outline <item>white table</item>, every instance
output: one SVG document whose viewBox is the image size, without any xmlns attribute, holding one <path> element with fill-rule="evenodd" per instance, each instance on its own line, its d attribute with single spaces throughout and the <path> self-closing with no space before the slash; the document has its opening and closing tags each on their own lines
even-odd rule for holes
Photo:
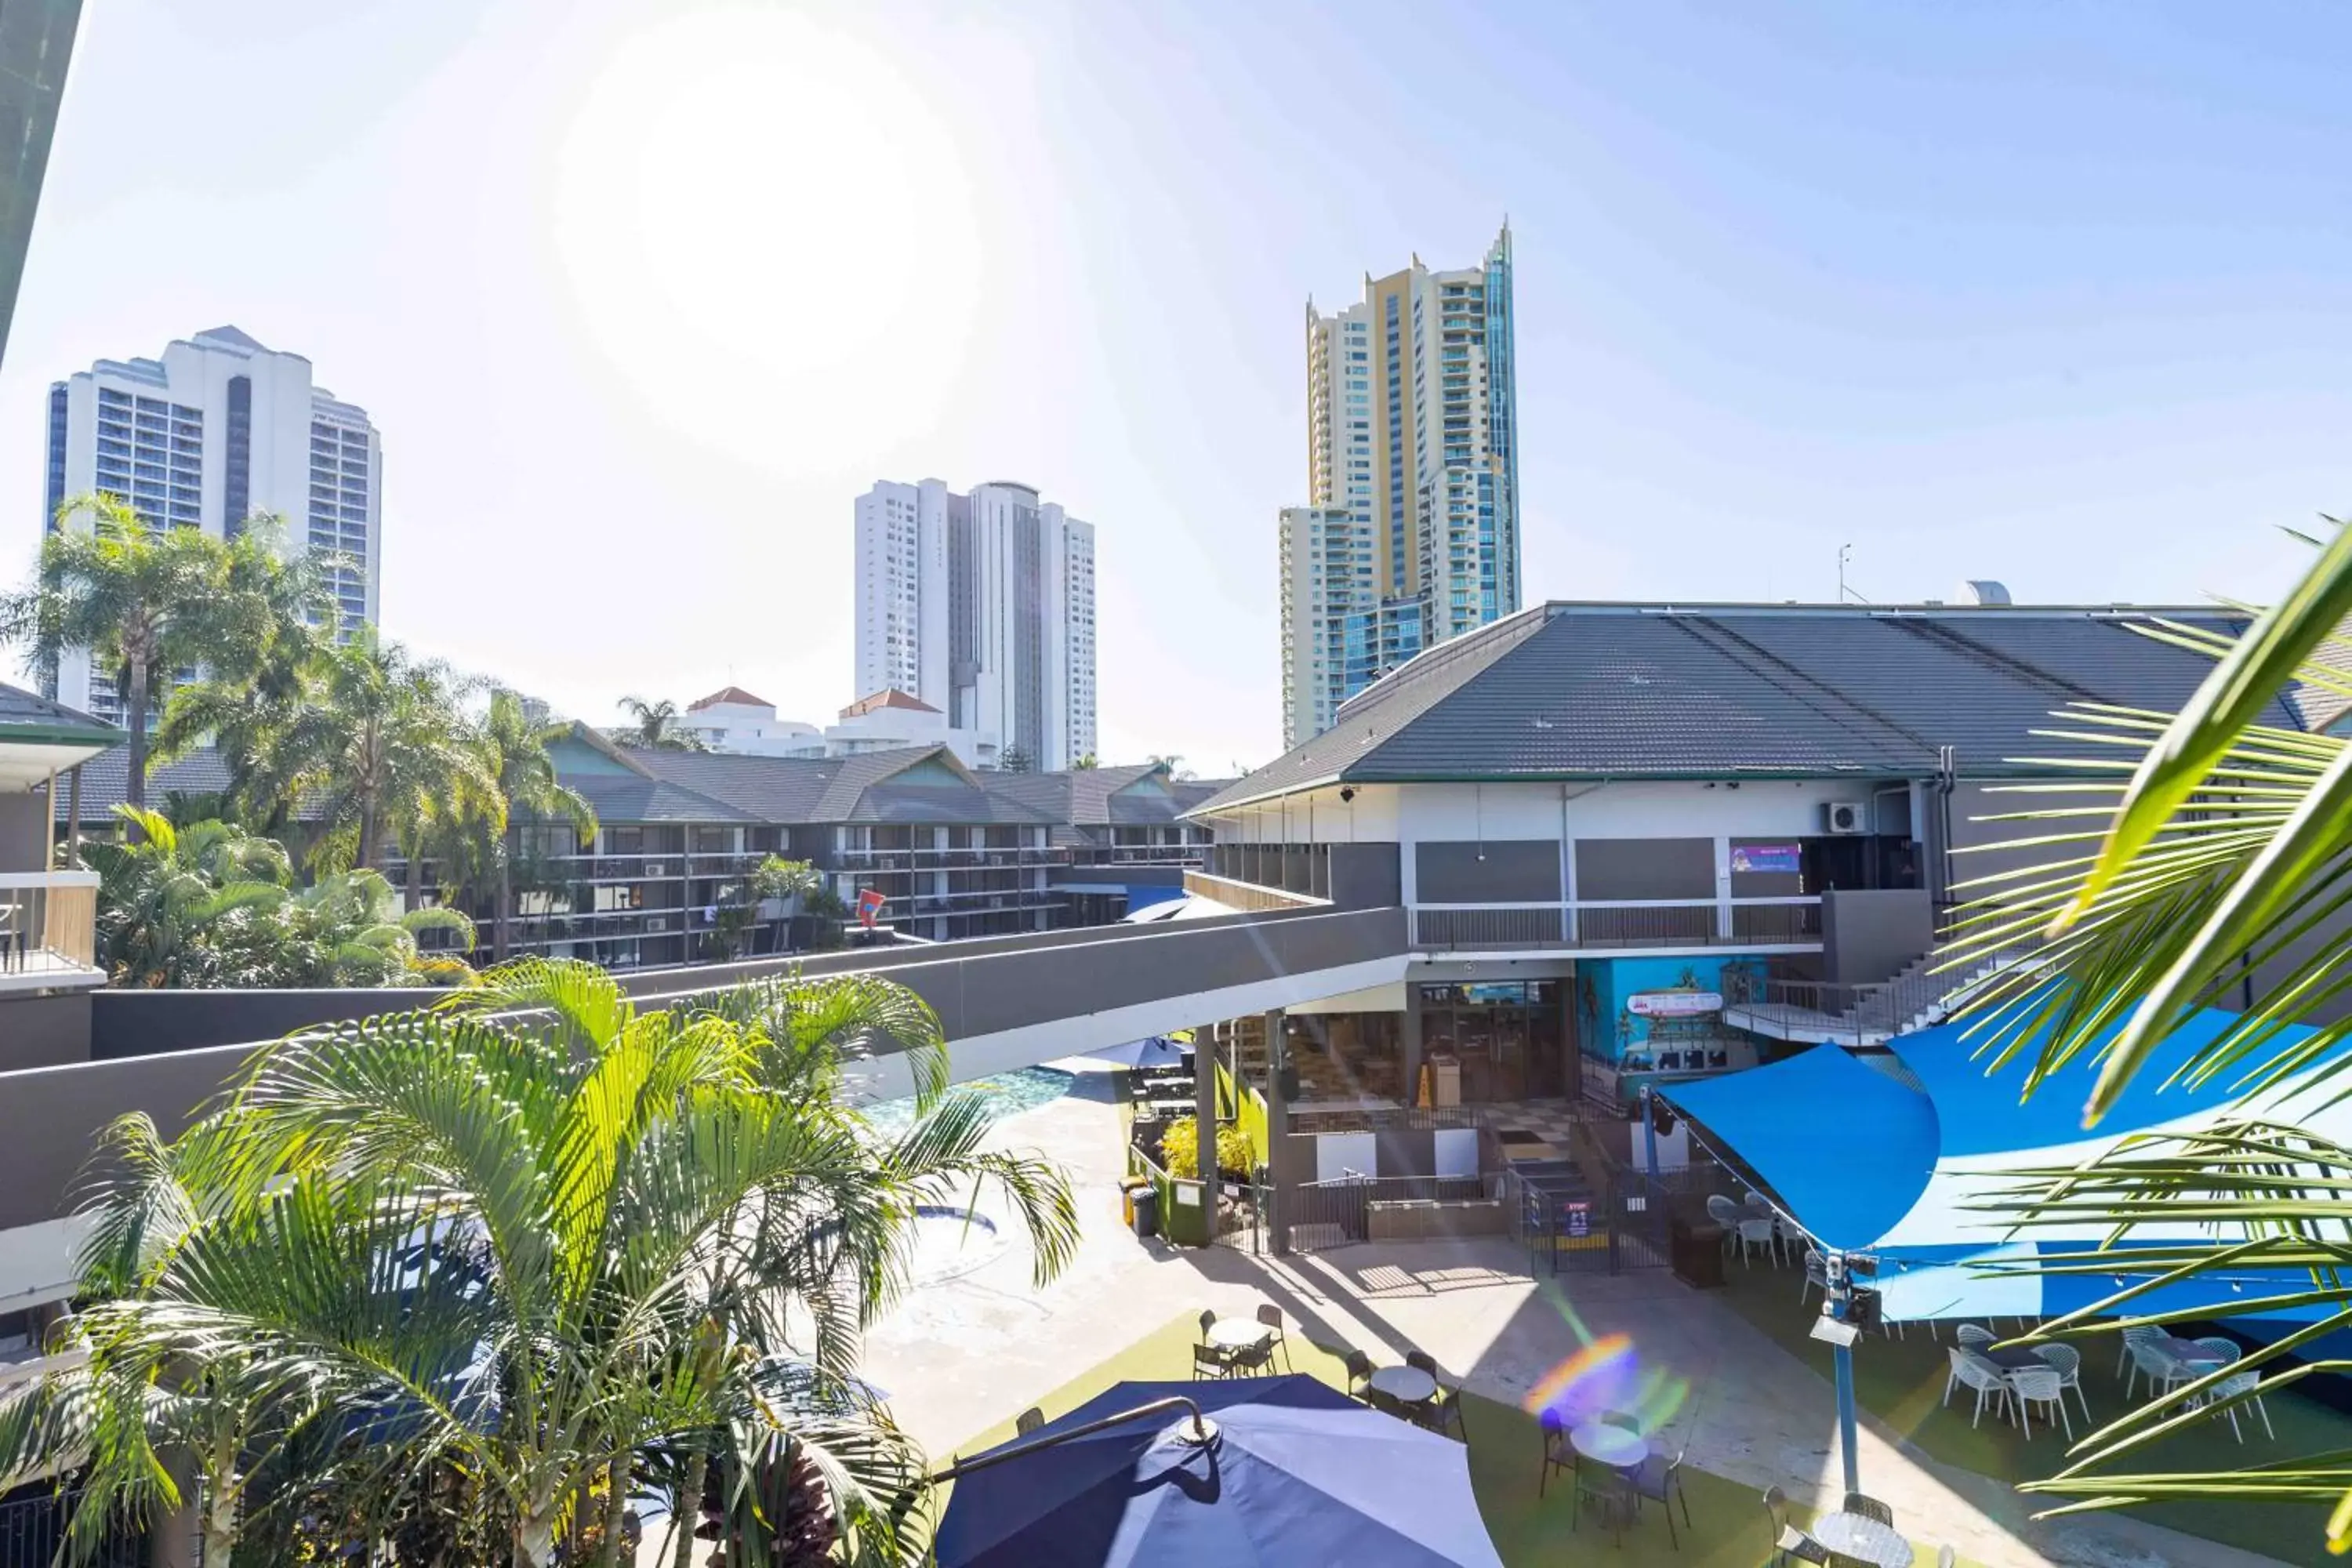
<svg viewBox="0 0 2352 1568">
<path fill-rule="evenodd" d="M 1406 1404 L 1421 1404 L 1433 1397 L 1438 1390 L 1435 1380 L 1429 1373 L 1405 1364 L 1381 1367 L 1370 1375 L 1370 1386 Z"/>
<path fill-rule="evenodd" d="M 1610 1468 L 1626 1469 L 1641 1465 L 1649 1457 L 1650 1446 L 1643 1435 L 1612 1424 L 1597 1420 L 1581 1423 L 1570 1431 L 1570 1443 L 1578 1453 Z"/>
<path fill-rule="evenodd" d="M 1215 1321 L 1207 1331 L 1205 1342 L 1220 1351 L 1231 1352 L 1253 1349 L 1272 1336 L 1270 1328 L 1251 1319 L 1227 1318 Z"/>
<path fill-rule="evenodd" d="M 1819 1518 L 1809 1533 L 1830 1550 L 1877 1564 L 1882 1568 L 1910 1568 L 1915 1560 L 1915 1550 L 1897 1530 L 1867 1516 L 1842 1511 Z"/>
</svg>

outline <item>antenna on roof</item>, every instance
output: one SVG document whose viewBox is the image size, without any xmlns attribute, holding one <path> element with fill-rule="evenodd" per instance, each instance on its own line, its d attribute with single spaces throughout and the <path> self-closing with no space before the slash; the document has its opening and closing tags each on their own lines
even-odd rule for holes
<svg viewBox="0 0 2352 1568">
<path fill-rule="evenodd" d="M 1842 605 L 1849 601 L 1864 604 L 1871 603 L 1857 592 L 1849 588 L 1845 580 L 1845 569 L 1850 560 L 1853 546 L 1850 542 L 1840 546 L 1837 558 L 1837 577 L 1838 583 L 1837 602 Z"/>
</svg>

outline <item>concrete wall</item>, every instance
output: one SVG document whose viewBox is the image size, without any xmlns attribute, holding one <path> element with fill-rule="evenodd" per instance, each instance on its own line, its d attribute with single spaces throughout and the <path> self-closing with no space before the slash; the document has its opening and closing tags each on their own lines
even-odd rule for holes
<svg viewBox="0 0 2352 1568">
<path fill-rule="evenodd" d="M 0 1075 L 28 1068 L 82 1062 L 90 1058 L 92 993 L 81 991 L 51 995 L 0 998 Z M 5 1100 L 0 1098 L 0 1110 L 5 1110 Z"/>
<path fill-rule="evenodd" d="M 1556 838 L 1516 840 L 1422 841 L 1413 846 L 1417 897 L 1422 902 L 1466 904 L 1557 901 L 1562 897 L 1559 844 Z"/>
<path fill-rule="evenodd" d="M 1823 942 L 1822 972 L 1827 980 L 1848 984 L 1870 984 L 1889 979 L 1934 946 L 1934 913 L 1927 889 L 1829 889 L 1822 894 Z"/>
<path fill-rule="evenodd" d="M 26 789 L 10 789 L 0 793 L 0 871 L 47 870 L 50 838 L 47 796 Z"/>
<path fill-rule="evenodd" d="M 1402 903 L 1402 883 L 1399 847 L 1392 843 L 1333 843 L 1329 848 L 1329 898 L 1334 906 L 1349 910 L 1394 907 Z"/>
<path fill-rule="evenodd" d="M 349 988 L 283 990 L 102 990 L 89 996 L 89 1058 L 110 1060 L 187 1051 L 228 1044 L 249 1044 L 278 1038 L 301 1028 L 429 1005 L 439 993 L 415 988 Z M 0 1021 L 14 1026 L 15 1007 L 0 1003 Z"/>
<path fill-rule="evenodd" d="M 168 1056 L 37 1068 L 8 1075 L 0 1087 L 0 1229 L 53 1219 L 72 1207 L 70 1188 L 89 1160 L 100 1131 L 117 1116 L 138 1110 L 149 1113 L 167 1137 L 183 1130 L 197 1107 L 214 1096 L 250 1053 L 243 1045 Z"/>
</svg>

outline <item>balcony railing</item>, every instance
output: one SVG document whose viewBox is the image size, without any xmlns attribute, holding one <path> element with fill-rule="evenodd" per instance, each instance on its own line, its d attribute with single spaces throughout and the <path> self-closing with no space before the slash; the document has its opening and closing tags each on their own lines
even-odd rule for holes
<svg viewBox="0 0 2352 1568">
<path fill-rule="evenodd" d="M 1414 946 L 1423 949 L 1617 948 L 1817 947 L 1821 941 L 1821 910 L 1817 896 L 1726 900 L 1591 901 L 1461 905 L 1416 905 L 1412 911 Z"/>
<path fill-rule="evenodd" d="M 1185 891 L 1232 909 L 1252 913 L 1289 909 L 1328 907 L 1328 900 L 1264 885 L 1248 883 L 1195 869 L 1186 869 L 1183 881 Z"/>
<path fill-rule="evenodd" d="M 91 870 L 0 872 L 0 985 L 12 986 L 62 982 L 96 975 L 95 921 L 100 876 Z"/>
</svg>

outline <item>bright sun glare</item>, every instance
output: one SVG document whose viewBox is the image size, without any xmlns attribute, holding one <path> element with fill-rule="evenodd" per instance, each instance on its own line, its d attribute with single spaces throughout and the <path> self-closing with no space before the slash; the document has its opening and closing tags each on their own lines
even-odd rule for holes
<svg viewBox="0 0 2352 1568">
<path fill-rule="evenodd" d="M 915 436 L 933 425 L 971 331 L 979 290 L 971 197 L 951 136 L 918 86 L 866 46 L 804 18 L 742 8 L 665 20 L 626 38 L 604 59 L 560 147 L 554 228 L 558 256 L 584 332 L 613 366 L 624 395 L 646 415 L 737 456 L 783 471 L 855 462 L 887 430 Z"/>
</svg>

